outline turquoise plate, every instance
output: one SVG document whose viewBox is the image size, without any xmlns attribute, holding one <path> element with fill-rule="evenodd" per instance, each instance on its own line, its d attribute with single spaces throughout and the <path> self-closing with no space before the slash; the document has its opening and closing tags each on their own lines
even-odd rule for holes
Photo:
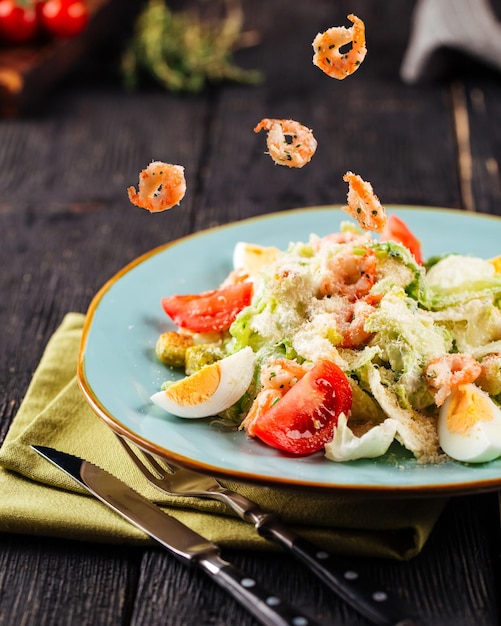
<svg viewBox="0 0 501 626">
<path fill-rule="evenodd" d="M 387 495 L 398 493 L 422 495 L 493 490 L 501 488 L 501 459 L 485 464 L 469 465 L 450 461 L 439 465 L 420 465 L 396 444 L 387 455 L 378 459 L 338 463 L 329 462 L 319 453 L 304 457 L 288 456 L 249 438 L 241 431 L 229 432 L 218 429 L 207 420 L 185 420 L 167 414 L 152 404 L 149 398 L 173 373 L 156 359 L 154 349 L 159 333 L 174 328 L 160 306 L 162 296 L 181 293 L 195 293 L 217 287 L 231 269 L 234 244 L 240 240 L 285 248 L 290 241 L 306 241 L 311 233 L 322 236 L 338 230 L 341 221 L 347 219 L 346 213 L 335 207 L 316 207 L 271 214 L 200 232 L 151 251 L 131 263 L 105 284 L 92 301 L 86 320 L 79 359 L 78 378 L 81 388 L 94 411 L 113 429 L 141 447 L 176 463 L 224 478 L 264 485 Z M 388 211 L 401 216 L 421 240 L 425 257 L 450 252 L 476 255 L 488 258 L 501 254 L 501 219 L 446 209 L 403 207 L 389 207 Z"/>
</svg>

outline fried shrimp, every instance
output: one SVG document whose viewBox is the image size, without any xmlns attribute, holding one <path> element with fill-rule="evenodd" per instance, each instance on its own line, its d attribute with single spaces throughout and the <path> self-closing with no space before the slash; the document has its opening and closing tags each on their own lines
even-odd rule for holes
<svg viewBox="0 0 501 626">
<path fill-rule="evenodd" d="M 370 298 L 367 300 L 363 299 L 359 300 L 352 304 L 347 304 L 344 311 L 344 320 L 342 316 L 343 311 L 341 311 L 337 318 L 337 324 L 342 335 L 342 341 L 338 344 L 339 347 L 355 349 L 368 342 L 374 334 L 365 330 L 365 323 L 370 315 L 376 311 L 376 307 L 371 303 Z"/>
<path fill-rule="evenodd" d="M 341 80 L 355 72 L 363 61 L 367 52 L 365 41 L 365 27 L 363 21 L 351 13 L 348 18 L 353 24 L 351 28 L 339 27 L 333 27 L 322 33 L 318 33 L 312 44 L 315 52 L 312 62 L 329 76 Z M 351 48 L 347 51 L 346 48 L 351 42 Z"/>
<path fill-rule="evenodd" d="M 307 370 L 303 366 L 296 362 L 285 358 L 276 358 L 268 361 L 261 369 L 261 383 L 264 389 L 271 389 L 280 390 L 283 394 L 287 391 L 299 380 L 303 377 Z"/>
<path fill-rule="evenodd" d="M 317 146 L 317 142 L 310 129 L 296 121 L 288 119 L 273 119 L 263 118 L 254 129 L 256 133 L 264 129 L 268 131 L 267 140 L 267 145 L 270 155 L 275 163 L 290 167 L 301 168 L 309 162 L 315 153 Z"/>
<path fill-rule="evenodd" d="M 462 353 L 456 353 L 454 354 L 445 354 L 429 362 L 425 369 L 425 374 L 429 385 L 436 390 L 434 397 L 436 406 L 440 407 L 455 387 L 473 382 L 479 377 L 482 372 L 482 366 L 470 355 Z"/>
<path fill-rule="evenodd" d="M 356 219 L 362 229 L 381 233 L 386 223 L 386 213 L 378 198 L 374 192 L 371 184 L 363 180 L 360 176 L 349 171 L 343 176 L 343 180 L 349 184 L 349 190 L 347 196 L 348 205 L 342 209 Z"/>
<path fill-rule="evenodd" d="M 350 301 L 354 301 L 367 295 L 377 279 L 377 258 L 373 250 L 368 249 L 364 250 L 360 245 L 360 251 L 354 252 L 354 248 L 350 247 L 335 255 L 327 260 L 324 274 L 320 282 L 319 290 L 322 297 L 328 295 L 341 295 Z"/>
<path fill-rule="evenodd" d="M 270 359 L 262 368 L 260 377 L 261 389 L 254 400 L 248 413 L 240 427 L 245 429 L 247 436 L 254 436 L 253 426 L 257 419 L 265 413 L 284 396 L 287 391 L 306 374 L 307 369 L 296 362 L 285 358 L 280 358 L 276 359 Z"/>
<path fill-rule="evenodd" d="M 169 164 L 157 161 L 153 161 L 146 169 L 141 171 L 139 177 L 139 189 L 138 191 L 132 186 L 127 189 L 129 198 L 132 204 L 145 209 L 151 212 L 159 212 L 171 208 L 180 203 L 184 196 L 186 191 L 186 183 L 184 175 L 184 169 L 182 166 Z"/>
</svg>

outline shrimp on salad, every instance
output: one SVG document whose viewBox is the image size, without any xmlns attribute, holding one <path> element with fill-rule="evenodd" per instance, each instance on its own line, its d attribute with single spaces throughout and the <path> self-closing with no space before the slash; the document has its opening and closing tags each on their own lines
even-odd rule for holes
<svg viewBox="0 0 501 626">
<path fill-rule="evenodd" d="M 363 21 L 351 13 L 347 18 L 354 24 L 350 28 L 340 27 L 333 27 L 322 33 L 318 33 L 312 44 L 315 52 L 312 62 L 329 76 L 341 80 L 354 73 L 363 61 L 367 52 L 365 41 L 365 26 Z M 351 44 L 349 51 L 344 49 Z"/>
<path fill-rule="evenodd" d="M 336 319 L 342 335 L 342 340 L 339 344 L 339 347 L 346 348 L 355 349 L 360 347 L 369 341 L 373 334 L 365 329 L 365 323 L 370 315 L 376 311 L 376 304 L 382 295 L 378 294 L 376 297 L 368 296 L 355 302 L 354 304 L 348 303 L 343 312 L 342 309 Z"/>
<path fill-rule="evenodd" d="M 347 196 L 347 206 L 343 207 L 343 210 L 356 219 L 362 229 L 379 233 L 383 231 L 385 225 L 387 220 L 385 210 L 381 204 L 370 183 L 365 181 L 358 175 L 348 170 L 342 179 L 349 184 L 349 190 Z"/>
<path fill-rule="evenodd" d="M 253 436 L 253 425 L 257 419 L 267 411 L 284 396 L 287 391 L 306 374 L 307 369 L 298 363 L 289 359 L 283 358 L 269 359 L 261 368 L 260 377 L 261 389 L 254 400 L 248 413 L 241 425 L 249 436 Z"/>
<path fill-rule="evenodd" d="M 290 167 L 301 168 L 309 162 L 315 153 L 317 146 L 317 142 L 313 134 L 312 130 L 298 122 L 290 119 L 277 119 L 263 118 L 253 130 L 257 133 L 264 129 L 268 131 L 267 140 L 267 146 L 271 157 L 276 164 L 283 165 Z"/>
<path fill-rule="evenodd" d="M 438 407 L 442 406 L 445 400 L 451 393 L 453 388 L 473 382 L 482 374 L 482 367 L 471 355 L 460 353 L 443 354 L 429 362 L 425 369 L 426 378 L 430 386 L 436 390 L 434 395 L 435 403 Z"/>
<path fill-rule="evenodd" d="M 160 212 L 171 208 L 180 203 L 184 196 L 186 191 L 186 184 L 183 167 L 179 165 L 168 164 L 160 161 L 154 161 L 145 169 L 140 172 L 139 179 L 139 187 L 138 191 L 132 186 L 127 189 L 129 198 L 132 204 L 145 209 L 151 212 Z"/>
<path fill-rule="evenodd" d="M 339 295 L 353 301 L 367 295 L 377 279 L 377 257 L 373 250 L 368 249 L 361 253 L 355 253 L 352 245 L 346 244 L 345 249 L 327 260 L 326 265 L 326 271 L 322 278 L 320 286 L 320 292 L 322 296 L 329 295 Z"/>
</svg>

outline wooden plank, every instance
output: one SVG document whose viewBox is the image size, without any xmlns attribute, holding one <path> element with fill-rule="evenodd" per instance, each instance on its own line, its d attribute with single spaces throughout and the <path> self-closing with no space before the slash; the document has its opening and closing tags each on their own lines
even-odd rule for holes
<svg viewBox="0 0 501 626">
<path fill-rule="evenodd" d="M 492 73 L 485 73 L 485 79 L 481 81 L 475 78 L 467 81 L 463 86 L 466 105 L 468 113 L 471 157 L 471 184 L 475 210 L 482 212 L 499 215 L 501 203 L 501 87 L 498 74 Z"/>
<path fill-rule="evenodd" d="M 7 626 L 11 624 L 33 624 L 94 626 L 102 624 L 108 626 L 123 626 L 124 616 L 131 613 L 140 562 L 140 553 L 133 549 L 123 550 L 121 546 L 104 546 L 37 537 L 0 535 L 0 624 Z"/>
</svg>

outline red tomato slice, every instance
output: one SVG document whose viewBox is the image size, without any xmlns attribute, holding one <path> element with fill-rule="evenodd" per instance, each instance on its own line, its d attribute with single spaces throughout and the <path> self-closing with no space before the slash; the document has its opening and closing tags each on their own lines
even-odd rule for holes
<svg viewBox="0 0 501 626">
<path fill-rule="evenodd" d="M 228 285 L 219 289 L 192 295 L 176 295 L 163 298 L 161 302 L 164 310 L 171 318 L 177 326 L 196 332 L 206 332 L 227 330 L 241 310 L 250 303 L 252 295 L 252 283 L 247 281 Z"/>
<path fill-rule="evenodd" d="M 252 433 L 271 446 L 293 454 L 307 454 L 320 450 L 333 437 L 333 428 L 337 423 L 341 411 L 348 415 L 352 405 L 352 393 L 348 379 L 342 370 L 335 364 L 326 360 L 321 360 L 309 371 L 275 404 L 252 423 Z"/>
<path fill-rule="evenodd" d="M 399 242 L 407 248 L 413 255 L 417 263 L 423 264 L 423 261 L 420 242 L 402 220 L 394 214 L 388 216 L 386 224 L 380 236 L 380 241 L 386 241 L 390 240 Z"/>
</svg>

